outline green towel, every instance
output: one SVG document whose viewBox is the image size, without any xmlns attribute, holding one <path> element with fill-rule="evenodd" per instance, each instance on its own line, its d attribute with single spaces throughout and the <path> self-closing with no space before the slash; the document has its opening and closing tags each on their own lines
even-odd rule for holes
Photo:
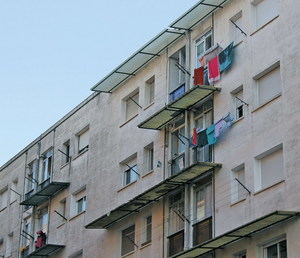
<svg viewBox="0 0 300 258">
<path fill-rule="evenodd" d="M 224 49 L 219 55 L 219 66 L 220 72 L 222 72 L 230 68 L 233 62 L 234 54 L 234 46 L 233 48 L 234 43 L 232 42 L 229 46 Z"/>
</svg>

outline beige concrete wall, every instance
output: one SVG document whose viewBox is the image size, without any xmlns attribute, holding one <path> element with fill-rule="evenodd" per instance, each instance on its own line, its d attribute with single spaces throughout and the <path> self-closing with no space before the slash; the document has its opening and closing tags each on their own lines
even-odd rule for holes
<svg viewBox="0 0 300 258">
<path fill-rule="evenodd" d="M 107 230 L 85 230 L 84 225 L 105 214 L 163 180 L 167 174 L 165 162 L 169 156 L 168 149 L 165 149 L 165 132 L 139 129 L 137 125 L 163 107 L 168 101 L 168 58 L 188 42 L 184 36 L 159 57 L 155 59 L 119 88 L 111 94 L 101 93 L 82 105 L 72 114 L 40 138 L 40 154 L 50 148 L 54 148 L 53 181 L 70 182 L 70 187 L 57 194 L 49 203 L 50 222 L 49 227 L 49 243 L 67 245 L 56 257 L 68 257 L 83 248 L 83 257 L 120 257 L 120 231 L 135 222 L 136 228 L 136 240 L 139 247 L 135 252 L 127 257 L 164 257 L 167 252 L 167 242 L 164 237 L 166 226 L 162 201 L 149 206 L 140 212 L 117 223 Z M 216 86 L 221 88 L 221 92 L 214 96 L 214 116 L 215 122 L 228 112 L 232 112 L 232 91 L 243 84 L 244 99 L 249 105 L 245 110 L 244 118 L 236 122 L 224 137 L 215 146 L 214 161 L 222 164 L 222 168 L 215 173 L 215 213 L 214 232 L 216 236 L 275 210 L 299 210 L 298 189 L 300 180 L 297 169 L 300 162 L 299 151 L 299 90 L 297 76 L 300 63 L 298 16 L 300 4 L 295 0 L 281 1 L 280 16 L 259 31 L 253 25 L 253 16 L 250 1 L 240 1 L 234 0 L 214 14 L 214 42 L 225 48 L 231 41 L 229 19 L 242 10 L 245 30 L 248 36 L 235 47 L 235 62 L 230 71 L 226 72 Z M 284 181 L 262 192 L 255 193 L 254 180 L 255 172 L 254 157 L 279 144 L 283 144 L 284 164 Z M 253 239 L 239 242 L 217 253 L 217 257 L 232 257 L 232 254 L 244 249 L 249 250 L 249 257 L 261 257 L 256 246 L 279 235 L 286 234 L 288 241 L 289 257 L 296 257 L 300 248 L 297 242 L 299 222 L 295 221 L 256 235 Z M 253 77 L 277 61 L 280 61 L 283 94 L 258 110 L 255 100 L 255 84 Z M 122 162 L 136 153 L 139 170 L 142 176 L 144 147 L 154 142 L 154 171 L 126 187 L 122 186 Z M 27 149 L 27 162 L 23 154 L 0 172 L 0 190 L 18 177 L 18 192 L 23 192 L 24 173 L 25 165 L 38 158 L 38 142 Z M 16 201 L 0 213 L 0 237 L 4 237 L 4 244 L 0 245 L 0 255 L 4 252 L 6 236 L 13 231 L 15 258 L 19 240 L 20 212 Z M 232 168 L 245 163 L 246 185 L 252 193 L 243 201 L 232 205 L 230 193 Z M 139 102 L 142 107 L 134 118 L 125 122 L 123 99 L 137 89 L 139 90 Z M 142 218 L 150 212 L 153 217 L 153 242 L 149 245 L 140 249 L 140 237 L 142 229 Z M 72 195 L 84 187 L 87 197 L 87 211 L 75 216 L 70 213 Z M 212 27 L 212 18 L 209 17 L 191 31 L 191 72 L 195 64 L 195 40 Z M 88 125 L 90 133 L 89 150 L 78 155 L 77 143 L 77 134 Z M 145 82 L 155 75 L 155 102 L 148 107 L 145 102 Z M 70 154 L 72 158 L 69 164 L 62 165 L 62 154 L 58 151 L 66 140 L 70 140 Z M 60 209 L 60 202 L 66 198 L 66 213 L 67 221 L 63 221 L 54 211 Z M 156 167 L 158 160 L 162 163 L 162 167 Z M 30 209 L 26 214 L 34 211 Z"/>
</svg>

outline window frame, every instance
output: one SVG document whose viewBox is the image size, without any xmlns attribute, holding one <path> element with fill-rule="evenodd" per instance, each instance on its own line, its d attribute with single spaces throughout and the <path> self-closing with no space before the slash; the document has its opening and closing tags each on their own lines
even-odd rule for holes
<svg viewBox="0 0 300 258">
<path fill-rule="evenodd" d="M 145 83 L 145 105 L 146 107 L 154 103 L 155 101 L 155 75 L 154 75 L 148 79 Z"/>
<path fill-rule="evenodd" d="M 76 200 L 76 215 L 80 214 L 86 211 L 87 203 L 87 196 L 85 195 L 77 199 Z M 82 201 L 81 210 L 79 210 L 79 202 Z"/>
<path fill-rule="evenodd" d="M 284 162 L 284 153 L 283 144 L 281 143 L 264 152 L 255 157 L 255 171 L 256 171 L 254 179 L 255 179 L 254 185 L 256 193 L 257 192 L 266 189 L 280 182 L 285 179 Z M 273 154 L 278 151 L 281 151 L 282 153 L 282 164 L 283 168 L 281 177 L 280 179 L 273 182 L 269 185 L 265 186 L 262 185 L 262 177 L 261 160 L 264 158 L 269 156 Z"/>
<path fill-rule="evenodd" d="M 273 246 L 276 245 L 277 249 L 277 258 L 281 258 L 280 255 L 279 250 L 280 252 L 279 248 L 279 244 L 283 242 L 286 242 L 286 247 L 287 245 L 287 239 L 285 238 L 280 238 L 278 239 L 273 241 L 267 244 L 263 245 L 262 250 L 263 258 L 268 258 L 267 254 L 268 248 Z"/>
<path fill-rule="evenodd" d="M 124 120 L 125 122 L 129 121 L 135 117 L 138 116 L 139 112 L 140 99 L 140 92 L 138 87 L 136 90 L 135 90 L 126 97 L 123 99 L 124 115 Z M 136 109 L 134 113 L 130 114 L 128 114 L 128 109 L 129 101 L 133 103 L 132 104 L 136 106 Z M 131 99 L 134 99 L 135 96 L 137 96 L 137 100 L 135 100 L 139 105 L 138 105 Z"/>
<path fill-rule="evenodd" d="M 78 152 L 77 150 L 78 155 L 82 153 L 84 153 L 84 152 L 89 150 L 90 138 L 90 130 L 89 126 L 87 126 L 79 132 L 76 136 L 77 136 L 77 148 Z M 88 144 L 81 148 L 80 147 L 80 136 L 81 138 L 83 134 L 84 134 L 87 133 L 88 135 Z"/>
<path fill-rule="evenodd" d="M 127 228 L 122 229 L 120 233 L 121 239 L 121 247 L 120 249 L 121 253 L 121 257 L 123 257 L 129 254 L 134 252 L 136 249 L 135 242 L 136 238 L 135 233 L 136 235 L 136 225 L 134 224 L 131 225 L 126 227 Z M 128 234 L 126 234 L 129 239 L 128 235 L 131 234 L 133 234 L 134 239 L 129 240 L 132 245 L 130 249 L 132 249 L 133 250 L 129 250 L 125 253 L 124 254 L 123 246 L 124 242 L 123 241 L 123 236 L 125 236 L 124 231 L 131 229 L 129 228 L 133 228 L 132 232 L 131 230 Z"/>
<path fill-rule="evenodd" d="M 210 29 L 204 33 L 199 37 L 195 40 L 195 68 L 199 68 L 201 65 L 199 63 L 199 59 L 204 56 L 206 52 L 207 52 L 214 46 L 213 39 L 213 34 L 211 29 Z M 200 44 L 201 44 L 204 43 L 204 50 L 202 54 L 198 56 L 198 53 L 197 49 Z M 211 45 L 208 49 L 206 45 L 207 43 L 206 41 L 208 37 L 211 37 Z"/>
<path fill-rule="evenodd" d="M 141 237 L 142 241 L 141 246 L 144 246 L 152 242 L 152 221 L 153 223 L 152 217 L 152 213 L 151 215 L 145 216 L 143 219 L 143 224 L 144 230 L 143 228 L 142 233 L 143 235 Z M 149 240 L 148 238 L 148 232 L 150 236 Z M 151 221 L 149 222 L 148 220 L 150 217 Z"/>
<path fill-rule="evenodd" d="M 123 186 L 126 186 L 134 182 L 138 181 L 139 175 L 137 174 L 138 172 L 138 165 L 136 164 L 133 165 L 129 167 L 131 168 L 129 168 L 124 171 L 123 172 Z M 131 173 L 129 175 L 130 179 L 128 183 L 127 180 L 127 173 Z M 132 176 L 133 174 L 136 175 L 136 178 Z M 133 169 L 137 171 L 135 173 L 133 170 Z"/>
<path fill-rule="evenodd" d="M 40 185 L 47 181 L 51 179 L 53 168 L 53 148 L 51 148 L 43 153 L 41 156 L 42 157 L 41 162 L 41 170 L 39 178 L 39 183 Z"/>
</svg>

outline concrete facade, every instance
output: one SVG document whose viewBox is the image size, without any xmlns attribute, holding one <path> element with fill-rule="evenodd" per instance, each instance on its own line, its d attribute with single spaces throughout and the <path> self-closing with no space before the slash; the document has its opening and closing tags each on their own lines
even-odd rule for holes
<svg viewBox="0 0 300 258">
<path fill-rule="evenodd" d="M 278 210 L 300 212 L 299 186 L 300 138 L 298 131 L 300 127 L 300 89 L 297 82 L 300 64 L 300 32 L 299 25 L 300 3 L 295 0 L 265 0 L 261 1 L 231 0 L 188 31 L 180 38 L 110 94 L 94 93 L 18 154 L 0 168 L 0 194 L 7 191 L 7 203 L 0 211 L 0 257 L 24 257 L 35 250 L 36 232 L 41 229 L 43 209 L 47 214 L 45 229 L 48 244 L 65 246 L 51 256 L 56 258 L 71 257 L 103 257 L 107 258 L 128 257 L 170 257 L 170 224 L 174 215 L 169 207 L 172 193 L 115 223 L 107 229 L 85 229 L 86 225 L 132 199 L 169 177 L 171 169 L 174 127 L 174 120 L 162 130 L 139 129 L 138 125 L 169 103 L 169 95 L 171 86 L 170 57 L 185 46 L 185 69 L 192 73 L 196 65 L 196 42 L 202 36 L 212 30 L 213 45 L 224 49 L 233 41 L 236 33 L 240 33 L 234 48 L 234 62 L 231 68 L 222 74 L 220 80 L 213 86 L 222 89 L 208 98 L 213 104 L 205 114 L 211 110 L 212 122 L 216 122 L 229 112 L 235 114 L 236 99 L 233 95 L 242 88 L 243 116 L 235 120 L 233 124 L 212 148 L 211 162 L 223 164 L 221 168 L 182 186 L 184 194 L 184 208 L 178 219 L 182 220 L 184 236 L 182 251 L 191 249 L 195 240 L 193 225 L 197 222 L 193 215 L 196 211 L 195 189 L 210 182 L 212 187 L 211 212 L 205 218 L 211 217 L 211 239 Z M 300 220 L 296 218 L 274 226 L 214 251 L 209 257 L 248 257 L 252 258 L 287 257 L 283 255 L 268 256 L 268 247 L 286 239 L 288 258 L 298 258 L 300 250 L 299 237 Z M 39 173 L 43 170 L 43 156 L 48 150 L 52 150 L 51 182 L 69 182 L 69 186 L 37 206 L 18 205 L 26 197 L 30 165 L 36 160 Z M 261 160 L 277 151 L 282 153 L 282 168 L 279 178 L 263 188 Z M 258 102 L 258 81 L 275 69 L 280 69 L 280 90 L 264 103 Z M 134 250 L 122 256 L 122 231 L 135 224 Z M 184 134 L 189 139 L 195 125 L 196 109 L 207 102 L 201 101 L 194 109 L 186 110 L 182 115 L 185 127 Z M 129 119 L 125 119 L 126 99 L 138 90 L 138 113 Z M 270 13 L 265 21 L 257 25 L 258 14 L 257 5 L 271 3 L 272 7 L 278 2 L 278 9 Z M 244 172 L 243 183 L 250 193 L 243 191 L 243 198 L 235 199 L 236 191 L 235 172 L 242 168 Z M 124 172 L 127 167 L 137 163 L 139 176 L 137 180 L 124 185 Z M 151 229 L 152 233 L 151 241 L 144 245 L 142 239 L 145 229 L 145 217 L 152 215 Z M 147 101 L 146 82 L 154 76 L 155 80 L 154 102 L 149 105 Z M 184 144 L 185 168 L 193 164 L 193 149 Z M 147 170 L 146 152 L 149 145 L 153 146 L 153 169 Z M 80 135 L 88 130 L 88 148 L 80 150 Z M 193 79 L 185 72 L 184 79 L 186 91 L 193 88 Z M 230 21 L 240 17 L 239 25 L 246 35 L 239 31 Z M 70 161 L 66 162 L 65 145 L 68 141 Z M 30 222 L 29 236 L 23 232 L 26 223 Z M 86 196 L 86 205 L 83 209 L 80 200 Z M 23 196 L 9 197 L 16 191 Z"/>
</svg>

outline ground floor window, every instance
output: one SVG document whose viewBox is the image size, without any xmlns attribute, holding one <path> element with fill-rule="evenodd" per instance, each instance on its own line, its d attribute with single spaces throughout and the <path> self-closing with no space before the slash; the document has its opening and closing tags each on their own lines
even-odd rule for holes
<svg viewBox="0 0 300 258">
<path fill-rule="evenodd" d="M 263 254 L 264 252 L 264 258 L 287 258 L 287 242 L 286 240 L 282 240 L 282 241 L 276 243 L 268 246 L 264 247 Z"/>
</svg>

